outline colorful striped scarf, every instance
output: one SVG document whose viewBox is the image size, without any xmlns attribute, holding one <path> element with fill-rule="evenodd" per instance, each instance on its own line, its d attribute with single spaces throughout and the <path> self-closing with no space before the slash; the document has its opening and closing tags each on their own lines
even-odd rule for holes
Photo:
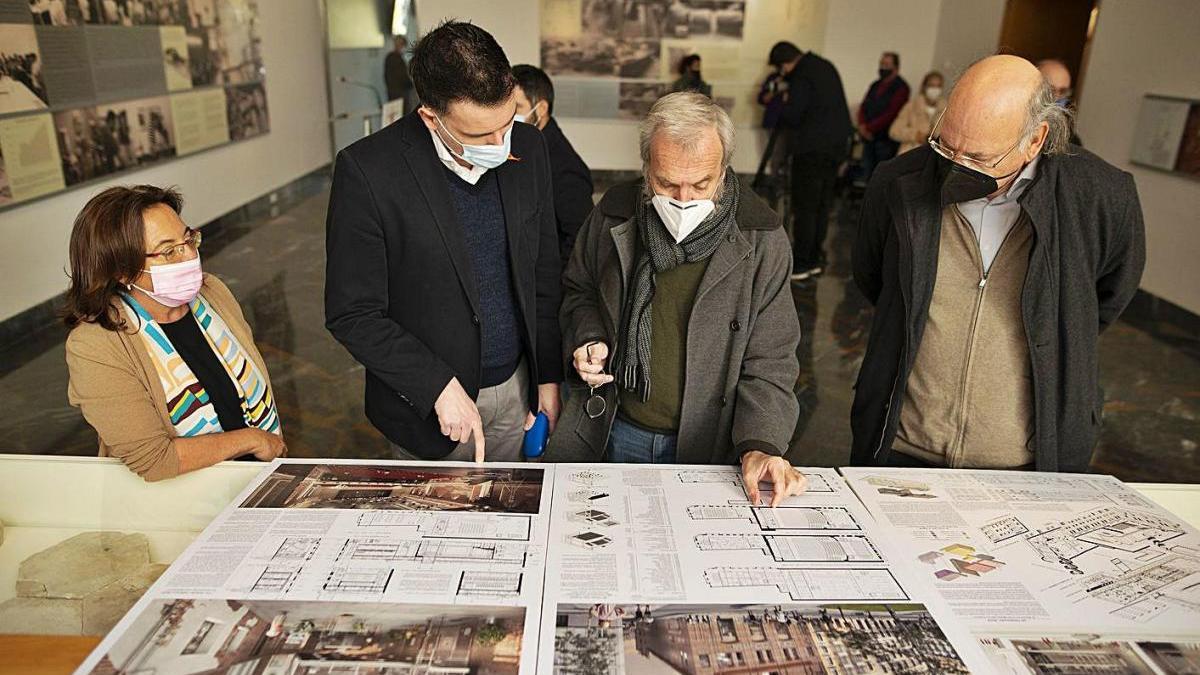
<svg viewBox="0 0 1200 675">
<path fill-rule="evenodd" d="M 132 325 L 136 325 L 157 372 L 165 394 L 170 418 L 178 436 L 187 437 L 223 432 L 215 409 L 202 385 L 162 330 L 160 326 L 132 296 L 123 293 L 124 307 Z M 218 314 L 210 308 L 202 295 L 198 295 L 188 307 L 233 382 L 238 393 L 246 426 L 277 434 L 281 433 L 280 423 L 272 392 L 266 380 Z"/>
</svg>

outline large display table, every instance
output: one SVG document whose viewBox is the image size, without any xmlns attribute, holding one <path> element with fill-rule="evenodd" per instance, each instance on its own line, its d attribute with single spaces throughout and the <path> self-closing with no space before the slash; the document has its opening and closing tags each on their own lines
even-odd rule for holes
<svg viewBox="0 0 1200 675">
<path fill-rule="evenodd" d="M 170 564 L 222 510 L 260 474 L 264 464 L 232 461 L 164 483 L 145 483 L 116 460 L 100 458 L 76 458 L 0 455 L 0 520 L 4 525 L 4 539 L 0 546 L 0 604 L 16 596 L 17 568 L 23 560 L 77 535 L 102 531 L 143 535 L 150 564 Z M 77 637 L 92 626 L 82 625 L 68 612 L 61 626 L 25 625 L 6 627 L 0 636 L 0 672 L 69 672 L 99 640 L 99 635 Z M 1134 484 L 1133 488 L 1194 526 L 1200 526 L 1200 486 L 1172 484 Z M 17 635 L 32 632 L 43 633 L 39 636 Z"/>
</svg>

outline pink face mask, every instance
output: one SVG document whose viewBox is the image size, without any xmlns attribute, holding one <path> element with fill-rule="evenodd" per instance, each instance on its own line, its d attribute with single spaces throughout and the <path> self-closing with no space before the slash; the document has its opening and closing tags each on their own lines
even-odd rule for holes
<svg viewBox="0 0 1200 675">
<path fill-rule="evenodd" d="M 167 307 L 175 307 L 189 303 L 199 294 L 203 281 L 203 273 L 199 256 L 194 259 L 182 262 L 149 267 L 153 288 L 153 292 L 131 284 L 131 286 L 142 291 L 159 303 Z"/>
</svg>

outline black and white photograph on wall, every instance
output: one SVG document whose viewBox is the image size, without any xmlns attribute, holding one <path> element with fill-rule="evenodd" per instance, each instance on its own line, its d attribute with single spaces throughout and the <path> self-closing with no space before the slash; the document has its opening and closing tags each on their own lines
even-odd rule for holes
<svg viewBox="0 0 1200 675">
<path fill-rule="evenodd" d="M 209 44 L 209 51 L 216 63 L 217 84 L 239 84 L 263 79 L 261 41 L 257 27 L 258 18 L 257 3 L 253 0 L 221 0 L 217 5 L 217 39 Z"/>
<path fill-rule="evenodd" d="M 219 30 L 211 27 L 189 27 L 186 31 L 187 39 L 188 63 L 193 87 L 209 85 L 216 83 L 218 76 L 218 65 L 214 56 L 215 51 L 210 47 L 219 40 Z"/>
<path fill-rule="evenodd" d="M 90 3 L 86 0 L 79 1 L 73 0 L 29 0 L 29 7 L 34 23 L 38 25 L 52 25 L 56 26 L 77 25 L 87 22 L 90 15 Z"/>
<path fill-rule="evenodd" d="M 34 27 L 30 25 L 2 24 L 0 28 L 0 114 L 45 109 L 49 103 L 42 74 L 42 62 Z"/>
<path fill-rule="evenodd" d="M 743 35 L 745 20 L 745 0 L 674 0 L 668 9 L 664 33 L 664 37 L 695 39 L 729 39 L 740 40 Z"/>
<path fill-rule="evenodd" d="M 583 32 L 588 35 L 615 37 L 630 39 L 663 37 L 664 27 L 670 0 L 584 0 L 580 7 L 580 21 Z"/>
<path fill-rule="evenodd" d="M 576 38 L 544 37 L 541 42 L 541 50 L 542 66 L 548 74 L 555 75 L 614 76 L 617 70 L 616 40 L 612 38 Z"/>
<path fill-rule="evenodd" d="M 51 18 L 65 17 L 66 24 L 54 20 L 52 25 L 61 25 L 82 23 L 124 26 L 163 25 L 184 25 L 188 15 L 187 5 L 189 0 L 34 0 L 38 5 L 64 6 L 63 12 L 51 11 Z M 35 21 L 39 21 L 35 13 Z"/>
<path fill-rule="evenodd" d="M 118 154 L 117 143 L 110 131 L 98 117 L 94 108 L 83 108 L 54 113 L 53 118 L 66 186 L 72 185 L 117 171 Z"/>
<path fill-rule="evenodd" d="M 227 89 L 226 96 L 229 135 L 231 140 L 240 140 L 260 135 L 269 132 L 269 118 L 265 90 L 261 82 L 238 86 Z"/>
<path fill-rule="evenodd" d="M 638 79 L 654 77 L 658 74 L 661 50 L 661 44 L 659 40 L 638 39 L 640 40 L 622 40 L 617 43 L 615 53 L 617 68 L 617 75 L 623 78 L 634 78 Z"/>
<path fill-rule="evenodd" d="M 619 89 L 619 101 L 618 105 L 619 117 L 628 119 L 641 120 L 648 114 L 650 108 L 657 100 L 670 91 L 670 87 L 667 83 L 655 82 L 621 82 Z"/>
<path fill-rule="evenodd" d="M 144 164 L 175 155 L 174 130 L 169 98 L 165 96 L 97 106 L 96 114 L 118 143 L 118 154 L 122 162 L 118 170 Z"/>
</svg>

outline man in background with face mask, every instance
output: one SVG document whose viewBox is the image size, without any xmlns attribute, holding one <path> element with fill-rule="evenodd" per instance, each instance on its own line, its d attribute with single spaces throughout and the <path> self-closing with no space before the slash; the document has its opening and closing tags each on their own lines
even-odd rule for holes
<svg viewBox="0 0 1200 675">
<path fill-rule="evenodd" d="M 862 179 L 867 182 L 877 165 L 895 156 L 900 145 L 889 136 L 889 130 L 910 97 L 910 87 L 899 74 L 899 55 L 895 52 L 884 52 L 880 57 L 877 80 L 870 85 L 857 111 L 857 128 L 863 140 Z"/>
<path fill-rule="evenodd" d="M 1067 143 L 1070 118 L 1033 64 L 1016 56 L 992 56 L 973 65 L 958 82 L 926 145 L 881 166 L 867 188 L 854 255 L 854 280 L 876 309 L 852 407 L 853 464 L 1017 469 L 1087 472 L 1098 433 L 1104 398 L 1098 384 L 1098 334 L 1116 320 L 1137 289 L 1145 261 L 1144 224 L 1132 176 Z"/>
<path fill-rule="evenodd" d="M 750 189 L 743 189 L 730 165 L 735 135 L 730 117 L 708 97 L 692 91 L 668 94 L 654 104 L 640 128 L 644 178 L 610 188 L 585 224 L 564 275 L 562 322 L 567 359 L 574 365 L 570 382 L 576 384 L 546 455 L 550 461 L 715 464 L 740 464 L 750 498 L 757 502 L 759 480 L 774 484 L 773 504 L 804 489 L 804 478 L 783 458 L 799 412 L 793 389 L 799 373 L 796 351 L 800 328 L 788 281 L 791 261 L 786 236 L 779 219 Z"/>
<path fill-rule="evenodd" d="M 549 163 L 543 136 L 530 126 L 516 123 L 515 81 L 505 54 L 490 34 L 470 24 L 450 20 L 426 35 L 414 50 L 410 73 L 422 106 L 400 120 L 342 150 L 337 156 L 327 222 L 326 326 L 366 369 L 366 415 L 391 442 L 397 459 L 520 460 L 523 436 L 540 410 L 556 425 L 562 369 L 558 316 L 561 268 Z"/>
<path fill-rule="evenodd" d="M 555 217 L 557 222 L 561 257 L 564 263 L 569 258 L 577 233 L 594 206 L 593 199 L 594 190 L 590 170 L 572 146 L 553 117 L 554 92 L 552 82 L 545 72 L 535 66 L 522 64 L 513 67 L 513 74 L 516 79 L 517 119 L 538 128 L 544 136 L 548 151 L 553 183 Z"/>
</svg>

